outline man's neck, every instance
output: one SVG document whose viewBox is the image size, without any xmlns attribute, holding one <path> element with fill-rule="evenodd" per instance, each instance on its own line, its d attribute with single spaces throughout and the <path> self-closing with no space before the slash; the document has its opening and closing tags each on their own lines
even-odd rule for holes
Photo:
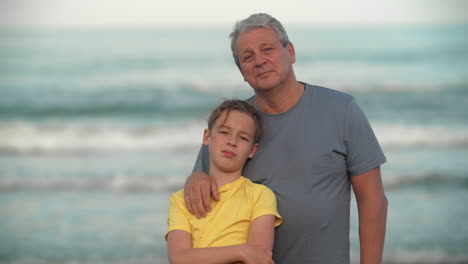
<svg viewBox="0 0 468 264">
<path fill-rule="evenodd" d="M 296 104 L 301 97 L 303 93 L 305 88 L 305 84 L 295 81 L 294 83 L 288 86 L 278 87 L 274 89 L 267 91 L 256 91 L 256 103 L 260 110 L 265 113 L 272 114 L 279 114 L 287 111 Z"/>
</svg>

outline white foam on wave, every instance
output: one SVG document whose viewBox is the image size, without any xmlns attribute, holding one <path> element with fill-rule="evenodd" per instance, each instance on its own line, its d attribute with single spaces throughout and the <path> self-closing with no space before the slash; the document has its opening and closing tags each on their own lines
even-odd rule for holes
<svg viewBox="0 0 468 264">
<path fill-rule="evenodd" d="M 138 192 L 153 191 L 174 191 L 183 188 L 186 178 L 186 173 L 182 173 L 175 175 L 166 176 L 162 177 L 156 174 L 153 176 L 148 176 L 128 175 L 124 173 L 116 173 L 112 175 L 95 177 L 91 177 L 87 176 L 81 177 L 79 170 L 74 177 L 69 177 L 42 175 L 31 177 L 25 177 L 17 173 L 4 174 L 0 179 L 0 191 L 34 190 L 35 191 L 60 191 L 64 190 L 85 191 L 103 190 L 108 191 Z M 437 186 L 451 186 L 459 188 L 465 186 L 468 181 L 466 177 L 448 174 L 442 174 L 434 172 L 427 172 L 411 174 L 402 174 L 389 171 L 385 171 L 382 178 L 384 187 L 388 190 L 394 190 L 409 185 L 416 185 L 421 186 L 425 184 L 437 184 Z"/>
<path fill-rule="evenodd" d="M 102 89 L 111 89 L 116 87 L 120 88 L 124 83 L 131 89 L 131 87 L 147 87 L 151 89 L 162 89 L 173 90 L 179 85 L 190 87 L 197 91 L 207 93 L 218 93 L 222 94 L 227 91 L 237 90 L 240 87 L 248 87 L 242 79 L 240 74 L 236 69 L 234 65 L 215 64 L 213 65 L 208 65 L 198 68 L 191 66 L 182 65 L 167 67 L 163 67 L 156 69 L 143 69 L 129 70 L 123 73 L 117 75 L 113 73 L 98 73 L 75 81 L 83 88 L 96 86 Z"/>
<path fill-rule="evenodd" d="M 43 153 L 66 152 L 132 151 L 158 151 L 172 149 L 194 148 L 200 145 L 205 124 L 196 121 L 175 125 L 157 125 L 142 127 L 133 127 L 128 125 L 113 123 L 86 122 L 64 123 L 47 123 L 37 124 L 20 121 L 0 124 L 0 153 Z M 373 127 L 381 145 L 386 150 L 397 148 L 468 148 L 468 128 L 462 127 L 454 128 L 439 126 L 422 126 L 399 124 L 374 124 Z"/>
<path fill-rule="evenodd" d="M 439 186 L 445 185 L 443 186 L 461 187 L 465 186 L 468 181 L 466 177 L 460 176 L 460 175 L 434 172 L 428 171 L 430 172 L 414 173 L 413 174 L 407 173 L 397 173 L 390 171 L 385 171 L 383 174 L 382 179 L 384 187 L 389 190 L 392 189 L 397 189 L 409 185 L 416 185 L 421 186 L 425 184 L 435 184 Z"/>
<path fill-rule="evenodd" d="M 14 122 L 6 124 L 0 126 L 0 152 L 19 153 L 79 152 L 116 151 L 114 150 L 127 151 L 157 151 L 169 149 L 177 149 L 191 147 L 200 144 L 204 127 L 201 122 L 196 122 L 175 126 L 163 126 L 133 127 L 112 123 L 58 123 L 36 124 L 24 122 Z"/>
<path fill-rule="evenodd" d="M 128 175 L 117 174 L 109 177 L 92 178 L 88 177 L 70 177 L 66 178 L 62 177 L 47 177 L 21 178 L 8 176 L 0 178 L 0 191 L 16 191 L 20 190 L 39 191 L 108 191 L 131 192 L 175 191 L 182 188 L 185 181 L 185 177 L 170 176 L 172 177 L 135 177 Z"/>
<path fill-rule="evenodd" d="M 384 252 L 383 261 L 385 263 L 390 263 L 413 264 L 417 263 L 436 264 L 444 263 L 449 264 L 468 263 L 468 255 L 466 254 L 461 255 L 453 254 L 449 254 L 435 250 L 428 251 L 430 250 L 411 251 L 399 250 L 400 251 L 388 252 Z M 353 263 L 359 263 L 354 261 L 353 261 Z"/>
<path fill-rule="evenodd" d="M 386 149 L 407 147 L 432 148 L 466 148 L 468 145 L 468 128 L 464 127 L 452 128 L 454 127 L 434 126 L 423 126 L 400 124 L 374 124 L 373 127 L 375 133 L 381 145 Z"/>
<path fill-rule="evenodd" d="M 374 91 L 390 93 L 395 92 L 400 92 L 417 91 L 422 92 L 439 90 L 449 88 L 453 85 L 459 85 L 467 82 L 456 73 L 448 74 L 444 76 L 435 76 L 430 68 L 424 69 L 416 68 L 412 66 L 404 67 L 395 67 L 390 65 L 365 62 L 345 62 L 341 61 L 323 62 L 310 62 L 298 63 L 295 68 L 299 80 L 309 80 L 315 85 L 323 86 L 346 92 L 363 92 Z"/>
</svg>

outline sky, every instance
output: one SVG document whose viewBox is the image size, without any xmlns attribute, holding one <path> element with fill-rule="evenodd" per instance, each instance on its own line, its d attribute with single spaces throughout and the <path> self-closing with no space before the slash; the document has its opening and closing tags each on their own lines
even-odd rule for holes
<svg viewBox="0 0 468 264">
<path fill-rule="evenodd" d="M 322 0 L 295 0 L 283 1 L 261 0 L 237 0 L 233 1 L 219 0 L 83 0 L 0 0 L 0 26 L 59 26 L 146 25 L 155 26 L 178 25 L 220 25 L 231 24 L 236 21 L 244 18 L 253 13 L 264 12 L 272 15 L 281 21 L 290 24 L 300 24 L 304 25 L 323 24 L 411 24 L 468 23 L 468 1 L 462 0 Z"/>
</svg>

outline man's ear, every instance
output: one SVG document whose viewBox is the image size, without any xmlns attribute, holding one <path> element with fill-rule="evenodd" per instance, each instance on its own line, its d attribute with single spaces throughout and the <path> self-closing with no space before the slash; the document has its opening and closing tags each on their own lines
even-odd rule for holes
<svg viewBox="0 0 468 264">
<path fill-rule="evenodd" d="M 248 158 L 253 158 L 255 154 L 258 149 L 259 145 L 260 144 L 256 143 L 252 145 L 252 148 L 250 154 L 249 153 Z"/>
<path fill-rule="evenodd" d="M 294 46 L 290 41 L 287 46 L 288 51 L 290 55 L 292 65 L 294 62 L 295 64 L 296 59 L 295 55 L 295 51 Z"/>
<path fill-rule="evenodd" d="M 207 129 L 204 130 L 203 139 L 203 144 L 207 146 L 209 145 L 210 131 Z"/>
</svg>

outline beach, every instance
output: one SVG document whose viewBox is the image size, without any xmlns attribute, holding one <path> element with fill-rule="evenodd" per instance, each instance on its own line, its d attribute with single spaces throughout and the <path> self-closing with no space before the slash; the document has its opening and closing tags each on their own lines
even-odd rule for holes
<svg viewBox="0 0 468 264">
<path fill-rule="evenodd" d="M 253 93 L 239 73 L 230 54 L 229 27 L 169 28 L 44 28 L 0 29 L 0 253 L 0 264 L 105 263 L 167 263 L 165 239 L 168 199 L 171 193 L 181 188 L 191 171 L 201 143 L 205 120 L 211 108 L 219 103 L 221 98 L 249 98 Z M 352 94 L 363 108 L 389 161 L 382 166 L 382 178 L 389 203 L 384 263 L 468 263 L 468 205 L 468 195 L 468 24 L 456 25 L 328 27 L 293 27 L 287 31 L 296 48 L 295 72 L 298 80 Z M 357 264 L 359 251 L 356 202 L 352 196 L 350 238 L 352 262 Z"/>
</svg>

